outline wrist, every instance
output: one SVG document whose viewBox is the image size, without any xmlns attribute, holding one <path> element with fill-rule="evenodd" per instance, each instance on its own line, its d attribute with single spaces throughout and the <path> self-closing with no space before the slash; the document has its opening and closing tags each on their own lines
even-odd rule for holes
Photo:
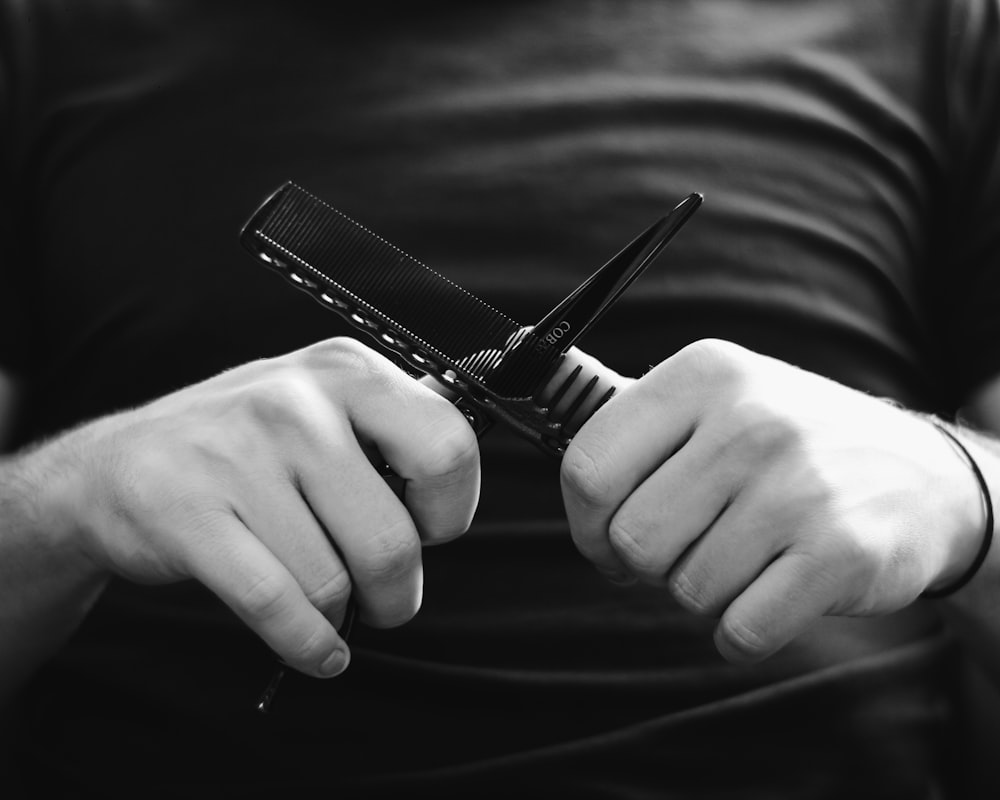
<svg viewBox="0 0 1000 800">
<path fill-rule="evenodd" d="M 64 437 L 28 449 L 3 462 L 4 510 L 4 523 L 11 531 L 23 559 L 43 559 L 53 576 L 72 585 L 91 585 L 104 582 L 108 576 L 86 550 L 82 527 L 87 501 L 82 460 L 74 455 L 73 432 Z"/>
<path fill-rule="evenodd" d="M 935 599 L 949 596 L 961 590 L 975 578 L 990 553 L 995 526 L 993 500 L 988 481 L 979 464 L 983 459 L 974 454 L 974 445 L 967 433 L 957 426 L 947 424 L 933 417 L 927 417 L 929 423 L 937 429 L 954 453 L 953 464 L 959 462 L 966 478 L 946 495 L 952 499 L 951 534 L 946 540 L 949 544 L 943 566 L 936 577 L 923 592 L 923 597 Z"/>
</svg>

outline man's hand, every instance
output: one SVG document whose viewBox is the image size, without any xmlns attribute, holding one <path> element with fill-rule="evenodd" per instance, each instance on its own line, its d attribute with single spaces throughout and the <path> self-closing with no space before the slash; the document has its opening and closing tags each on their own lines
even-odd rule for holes
<svg viewBox="0 0 1000 800">
<path fill-rule="evenodd" d="M 892 612 L 912 602 L 924 589 L 948 584 L 972 561 L 982 532 L 983 512 L 975 478 L 951 444 L 924 419 L 829 380 L 725 342 L 703 340 L 681 351 L 635 382 L 595 414 L 578 433 L 565 455 L 562 469 L 563 495 L 575 542 L 582 553 L 610 578 L 663 584 L 680 604 L 694 612 L 720 617 L 715 640 L 722 655 L 731 661 L 754 661 L 773 653 L 823 615 L 868 615 Z"/>
<path fill-rule="evenodd" d="M 418 610 L 422 589 L 421 545 L 447 541 L 467 530 L 479 498 L 478 444 L 464 416 L 436 392 L 405 374 L 377 353 L 348 338 L 324 342 L 279 358 L 250 363 L 146 405 L 79 428 L 26 456 L 41 488 L 36 503 L 49 531 L 60 537 L 53 549 L 77 548 L 85 563 L 137 582 L 160 583 L 196 578 L 220 597 L 290 665 L 316 677 L 337 674 L 347 665 L 348 649 L 335 630 L 353 591 L 365 621 L 382 628 L 407 622 Z M 379 472 L 384 462 L 407 482 L 404 505 Z"/>
</svg>

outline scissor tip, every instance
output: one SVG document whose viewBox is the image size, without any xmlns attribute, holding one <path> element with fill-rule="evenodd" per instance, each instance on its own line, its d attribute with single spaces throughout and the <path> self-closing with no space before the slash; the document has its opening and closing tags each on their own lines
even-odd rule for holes
<svg viewBox="0 0 1000 800">
<path fill-rule="evenodd" d="M 659 220 L 653 227 L 657 227 L 674 232 L 698 209 L 704 200 L 704 196 L 699 192 L 692 192 Z"/>
</svg>

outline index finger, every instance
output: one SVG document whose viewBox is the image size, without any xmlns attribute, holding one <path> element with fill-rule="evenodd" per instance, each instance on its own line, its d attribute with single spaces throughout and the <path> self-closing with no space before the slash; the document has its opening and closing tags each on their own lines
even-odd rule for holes
<svg viewBox="0 0 1000 800">
<path fill-rule="evenodd" d="M 424 541 L 443 541 L 453 538 L 468 529 L 478 503 L 480 485 L 479 452 L 476 436 L 465 417 L 438 388 L 405 377 L 393 385 L 393 391 L 366 397 L 351 405 L 350 420 L 358 434 L 375 445 L 390 468 L 406 481 L 405 503 Z"/>
<path fill-rule="evenodd" d="M 621 505 L 654 471 L 677 451 L 691 435 L 697 420 L 697 406 L 677 367 L 674 356 L 659 365 L 596 411 L 575 436 L 564 457 L 560 477 L 565 510 L 576 546 L 599 570 L 611 576 L 623 577 L 629 573 L 611 545 L 609 531 L 612 519 Z"/>
</svg>

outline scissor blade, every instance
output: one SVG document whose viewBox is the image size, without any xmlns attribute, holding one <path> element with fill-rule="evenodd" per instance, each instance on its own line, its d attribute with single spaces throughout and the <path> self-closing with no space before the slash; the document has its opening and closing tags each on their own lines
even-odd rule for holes
<svg viewBox="0 0 1000 800">
<path fill-rule="evenodd" d="M 556 347 L 563 354 L 596 323 L 634 280 L 645 270 L 702 203 L 703 197 L 700 193 L 692 193 L 667 214 L 645 230 L 548 313 L 534 326 L 532 333 L 535 337 Z"/>
</svg>

